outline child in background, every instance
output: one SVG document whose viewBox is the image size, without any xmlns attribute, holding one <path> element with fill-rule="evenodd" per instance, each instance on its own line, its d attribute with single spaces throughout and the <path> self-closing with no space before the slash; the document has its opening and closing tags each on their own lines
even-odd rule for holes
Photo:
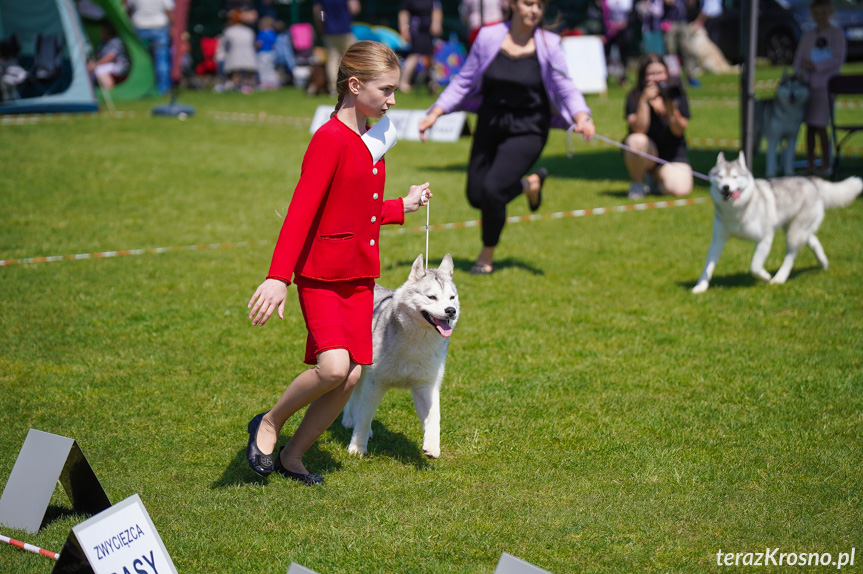
<svg viewBox="0 0 863 574">
<path fill-rule="evenodd" d="M 260 89 L 273 89 L 278 88 L 280 84 L 280 80 L 275 68 L 275 46 L 278 36 L 275 30 L 275 22 L 273 18 L 269 16 L 263 16 L 258 23 L 258 32 L 256 38 L 257 58 L 259 82 Z"/>
<path fill-rule="evenodd" d="M 404 214 L 416 211 L 431 196 L 428 183 L 412 186 L 404 199 L 384 200 L 385 159 L 373 160 L 361 136 L 369 129 L 368 118 L 380 119 L 395 102 L 395 92 L 400 80 L 400 61 L 393 51 L 379 42 L 364 41 L 355 44 L 342 56 L 337 79 L 338 101 L 330 120 L 315 132 L 303 160 L 300 178 L 295 190 L 276 245 L 267 279 L 257 289 L 248 304 L 252 325 L 263 325 L 275 311 L 283 318 L 288 286 L 293 278 L 308 332 L 305 361 L 314 367 L 298 374 L 270 411 L 255 416 L 248 424 L 247 462 L 260 476 L 273 472 L 310 486 L 323 483 L 322 476 L 308 472 L 301 458 L 342 411 L 360 377 L 362 366 L 372 364 L 372 330 L 374 279 L 380 275 L 379 240 L 381 224 L 404 223 Z M 292 437 L 282 449 L 276 450 L 279 433 L 288 419 L 305 406 L 309 407 Z"/>
<path fill-rule="evenodd" d="M 221 49 L 224 54 L 224 71 L 231 79 L 230 88 L 239 89 L 246 93 L 250 93 L 254 86 L 257 69 L 255 46 L 255 34 L 253 30 L 242 22 L 242 12 L 236 8 L 228 13 L 228 20 L 229 24 L 224 30 L 220 40 Z"/>
<path fill-rule="evenodd" d="M 825 176 L 830 176 L 830 147 L 827 127 L 830 122 L 831 111 L 828 90 L 828 82 L 832 76 L 839 74 L 846 55 L 846 41 L 842 30 L 832 25 L 830 21 L 833 11 L 830 0 L 813 0 L 810 9 L 816 28 L 806 30 L 802 36 L 795 55 L 793 66 L 796 73 L 805 75 L 808 79 L 810 94 L 804 119 L 807 129 L 807 172 Z M 815 148 L 816 136 L 819 143 L 822 157 L 820 170 L 815 170 Z"/>
<path fill-rule="evenodd" d="M 101 34 L 102 44 L 98 52 L 96 60 L 88 62 L 88 69 L 104 90 L 111 90 L 115 86 L 117 78 L 122 77 L 128 74 L 130 64 L 125 46 L 118 36 L 114 27 L 110 22 L 106 21 L 101 24 Z"/>
</svg>

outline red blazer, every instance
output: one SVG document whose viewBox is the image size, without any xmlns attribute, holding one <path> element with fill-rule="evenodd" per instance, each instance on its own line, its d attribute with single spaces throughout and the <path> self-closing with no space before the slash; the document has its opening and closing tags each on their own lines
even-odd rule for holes
<svg viewBox="0 0 863 574">
<path fill-rule="evenodd" d="M 301 173 L 276 245 L 268 277 L 283 280 L 290 285 L 292 275 L 322 281 L 342 281 L 380 277 L 379 240 L 381 224 L 404 224 L 404 205 L 401 199 L 384 201 L 385 163 L 383 157 L 374 165 L 370 153 L 359 135 L 334 117 L 315 132 L 303 159 Z"/>
</svg>

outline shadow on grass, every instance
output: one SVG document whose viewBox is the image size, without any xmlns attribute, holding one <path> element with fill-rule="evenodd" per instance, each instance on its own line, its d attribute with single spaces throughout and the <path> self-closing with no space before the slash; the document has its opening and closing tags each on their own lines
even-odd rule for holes
<svg viewBox="0 0 863 574">
<path fill-rule="evenodd" d="M 751 288 L 764 283 L 747 272 L 728 275 L 714 275 L 710 282 L 710 288 Z M 796 277 L 805 274 L 822 270 L 820 266 L 811 266 L 798 269 L 793 269 L 786 282 L 791 281 Z M 697 282 L 698 276 L 691 281 L 678 281 L 677 285 L 682 288 L 687 290 L 691 290 Z"/>
<path fill-rule="evenodd" d="M 509 257 L 501 259 L 495 259 L 494 264 L 495 272 L 508 268 L 519 269 L 527 272 L 533 275 L 539 276 L 544 275 L 544 270 L 530 263 L 524 261 L 518 258 Z M 454 266 L 457 270 L 469 273 L 475 261 L 467 258 L 454 258 Z"/>
<path fill-rule="evenodd" d="M 372 425 L 373 436 L 369 441 L 367 447 L 369 456 L 387 457 L 404 464 L 411 464 L 418 470 L 425 470 L 430 466 L 427 458 L 418 445 L 402 433 L 390 431 L 385 425 L 374 419 Z M 345 450 L 347 450 L 353 430 L 342 426 L 339 419 L 330 428 L 328 432 L 334 440 L 342 444 Z"/>
<path fill-rule="evenodd" d="M 80 512 L 68 507 L 50 504 L 47 508 L 40 526 L 40 530 L 57 521 L 60 521 L 72 517 L 77 517 L 81 519 L 80 521 L 90 517 L 90 514 Z"/>
<path fill-rule="evenodd" d="M 223 472 L 222 476 L 211 484 L 211 489 L 219 489 L 237 485 L 266 484 L 271 480 L 289 480 L 275 473 L 266 477 L 259 476 L 249 467 L 245 454 L 245 447 L 242 447 L 235 455 Z M 324 476 L 341 468 L 341 464 L 314 444 L 303 458 L 304 463 L 309 471 Z"/>
<path fill-rule="evenodd" d="M 520 269 L 537 276 L 544 275 L 544 270 L 518 258 L 509 257 L 507 258 L 495 260 L 494 265 L 495 271 L 507 268 L 515 268 Z M 467 258 L 463 258 L 453 257 L 454 269 L 468 274 L 476 261 Z M 409 270 L 413 264 L 413 260 L 400 260 L 393 265 L 396 267 L 402 267 Z M 433 267 L 438 264 L 436 260 L 430 257 Z M 406 279 L 409 273 L 405 273 Z M 397 288 L 392 286 L 387 286 L 391 288 Z"/>
</svg>

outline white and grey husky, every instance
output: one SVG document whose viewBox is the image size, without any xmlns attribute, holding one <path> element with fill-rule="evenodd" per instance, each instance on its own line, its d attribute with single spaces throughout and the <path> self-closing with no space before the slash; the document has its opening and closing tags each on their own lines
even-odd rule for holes
<svg viewBox="0 0 863 574">
<path fill-rule="evenodd" d="M 786 177 L 767 179 L 755 179 L 747 167 L 742 151 L 735 161 L 728 162 L 720 151 L 716 164 L 709 173 L 711 197 L 715 206 L 715 216 L 713 222 L 713 235 L 703 272 L 692 291 L 697 294 L 706 291 L 725 243 L 733 236 L 757 242 L 749 271 L 757 278 L 775 284 L 782 284 L 787 280 L 798 252 L 803 246 L 808 245 L 823 268 L 827 269 L 828 261 L 823 249 L 815 234 L 824 218 L 826 209 L 848 206 L 863 189 L 863 181 L 858 177 L 851 177 L 839 182 L 831 182 L 815 177 Z M 786 255 L 779 269 L 773 277 L 764 269 L 764 263 L 770 251 L 775 232 L 782 227 L 786 235 Z"/>
<path fill-rule="evenodd" d="M 767 141 L 765 177 L 774 177 L 778 175 L 778 160 L 779 146 L 784 142 L 782 153 L 782 167 L 784 176 L 794 175 L 794 162 L 796 146 L 799 131 L 804 118 L 805 106 L 809 98 L 809 88 L 804 76 L 783 74 L 773 99 L 757 101 L 755 107 L 755 137 L 756 149 L 760 148 L 760 143 L 762 136 Z"/>
<path fill-rule="evenodd" d="M 344 410 L 342 425 L 353 430 L 348 452 L 362 456 L 367 453 L 367 444 L 372 435 L 371 422 L 386 391 L 393 387 L 410 388 L 413 393 L 414 405 L 424 429 L 423 450 L 428 457 L 436 458 L 440 456 L 440 393 L 450 337 L 456 325 L 460 311 L 458 293 L 453 278 L 454 265 L 451 256 L 447 253 L 438 269 L 424 269 L 422 254 L 414 262 L 408 279 L 399 289 L 393 290 L 379 286 L 375 286 L 373 330 L 374 363 L 363 368 L 363 373 Z"/>
</svg>

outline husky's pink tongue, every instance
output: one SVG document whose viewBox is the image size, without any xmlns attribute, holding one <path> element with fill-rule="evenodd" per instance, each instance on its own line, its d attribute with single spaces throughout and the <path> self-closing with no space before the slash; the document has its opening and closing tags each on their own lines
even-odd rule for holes
<svg viewBox="0 0 863 574">
<path fill-rule="evenodd" d="M 435 325 L 439 333 L 445 338 L 449 338 L 451 335 L 453 330 L 449 323 L 446 321 L 434 318 Z"/>
<path fill-rule="evenodd" d="M 730 196 L 733 200 L 735 200 L 739 199 L 740 196 L 740 192 L 736 190 L 731 193 Z"/>
</svg>

